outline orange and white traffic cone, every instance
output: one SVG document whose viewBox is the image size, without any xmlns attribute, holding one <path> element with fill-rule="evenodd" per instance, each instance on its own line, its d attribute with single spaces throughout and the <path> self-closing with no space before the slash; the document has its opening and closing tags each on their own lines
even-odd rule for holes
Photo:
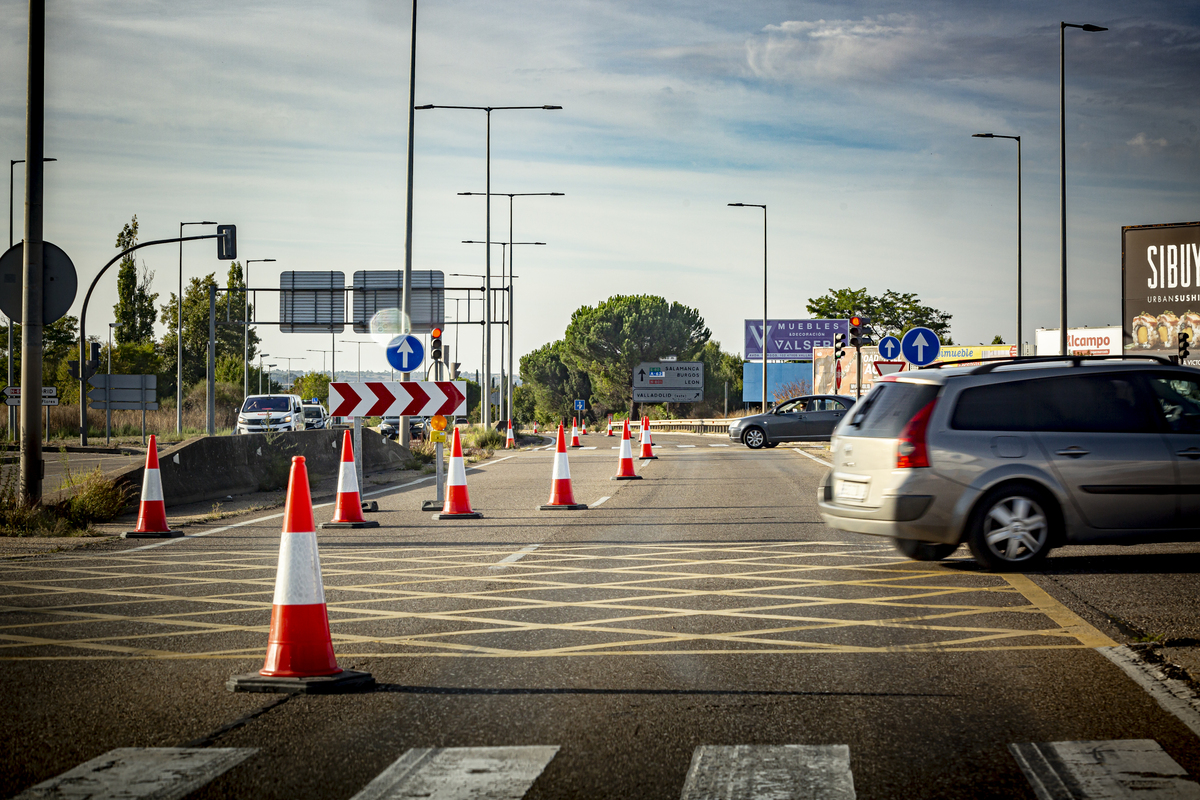
<svg viewBox="0 0 1200 800">
<path fill-rule="evenodd" d="M 649 422 L 648 417 L 643 417 L 642 421 L 640 442 L 641 448 L 639 459 L 654 459 L 658 458 L 652 453 L 652 442 L 650 437 Z"/>
<path fill-rule="evenodd" d="M 613 480 L 629 480 L 642 479 L 642 476 L 636 474 L 634 470 L 631 443 L 630 432 L 628 420 L 624 421 L 623 433 L 619 455 L 619 464 L 618 473 L 610 479 Z"/>
<path fill-rule="evenodd" d="M 512 449 L 516 448 L 511 418 L 509 419 L 505 446 L 506 449 Z"/>
<path fill-rule="evenodd" d="M 588 433 L 586 422 L 584 422 L 582 426 L 582 431 L 581 435 L 585 436 L 589 434 Z"/>
<path fill-rule="evenodd" d="M 606 437 L 613 437 L 614 435 L 613 430 L 612 419 L 609 415 L 607 423 L 607 430 Z"/>
<path fill-rule="evenodd" d="M 166 519 L 164 498 L 161 481 L 155 434 L 150 434 L 146 463 L 143 474 L 143 482 L 136 530 L 122 533 L 122 538 L 175 538 L 183 536 L 182 530 L 170 530 Z"/>
<path fill-rule="evenodd" d="M 552 485 L 551 494 L 547 504 L 538 506 L 538 510 L 583 510 L 587 508 L 587 504 L 577 504 L 574 499 L 567 455 L 565 436 L 563 427 L 560 423 L 557 434 L 557 443 L 552 476 Z"/>
<path fill-rule="evenodd" d="M 371 674 L 339 668 L 333 651 L 319 558 L 307 472 L 304 456 L 294 456 L 292 462 L 282 532 L 267 651 L 263 668 L 259 672 L 230 677 L 226 685 L 230 691 L 326 693 L 372 688 L 375 682 Z"/>
<path fill-rule="evenodd" d="M 536 420 L 533 423 L 533 428 L 532 432 L 535 434 L 539 434 L 538 428 L 538 424 Z"/>
<path fill-rule="evenodd" d="M 465 477 L 465 464 L 462 451 L 459 429 L 454 427 L 450 461 L 447 473 L 446 494 L 442 512 L 433 516 L 438 520 L 479 518 L 483 516 L 471 508 Z"/>
<path fill-rule="evenodd" d="M 574 448 L 578 448 L 582 446 L 579 440 L 578 425 L 578 418 L 573 418 L 570 447 Z"/>
<path fill-rule="evenodd" d="M 365 520 L 362 513 L 362 505 L 352 444 L 351 434 L 348 429 L 344 433 L 334 517 L 332 521 L 320 524 L 320 528 L 356 528 L 379 527 L 379 522 Z"/>
</svg>

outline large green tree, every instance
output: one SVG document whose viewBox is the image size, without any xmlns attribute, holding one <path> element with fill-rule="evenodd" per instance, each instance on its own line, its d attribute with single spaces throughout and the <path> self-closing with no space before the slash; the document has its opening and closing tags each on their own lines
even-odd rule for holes
<svg viewBox="0 0 1200 800">
<path fill-rule="evenodd" d="M 560 340 L 520 357 L 520 373 L 523 384 L 533 396 L 536 419 L 544 424 L 549 424 L 572 416 L 574 399 L 590 399 L 592 395 L 592 385 L 587 374 L 572 365 L 566 355 L 565 343 Z"/>
<path fill-rule="evenodd" d="M 632 400 L 632 376 L 639 361 L 659 361 L 663 356 L 674 355 L 681 361 L 696 361 L 712 334 L 697 310 L 675 302 L 669 303 L 662 297 L 647 295 L 628 296 L 616 295 L 594 307 L 584 306 L 575 311 L 564 335 L 565 358 L 574 368 L 587 374 L 591 382 L 593 402 L 609 409 L 630 407 Z"/>
<path fill-rule="evenodd" d="M 143 262 L 140 271 L 133 255 L 129 254 L 122 258 L 118 266 L 117 284 L 118 300 L 114 307 L 115 320 L 119 326 L 115 329 L 114 336 L 117 344 L 138 343 L 148 343 L 154 341 L 155 303 L 159 295 L 149 291 L 153 276 Z M 135 214 L 130 223 L 126 223 L 116 240 L 116 249 L 123 251 L 137 244 L 138 234 L 138 222 Z"/>
<path fill-rule="evenodd" d="M 844 319 L 856 314 L 864 314 L 871 318 L 873 327 L 878 339 L 886 335 L 901 336 L 913 327 L 927 327 L 935 332 L 943 344 L 952 344 L 950 333 L 950 322 L 952 315 L 930 306 L 921 305 L 916 293 L 900 293 L 890 289 L 880 296 L 869 295 L 865 287 L 857 290 L 850 288 L 836 290 L 831 288 L 826 295 L 808 300 L 807 310 L 814 318 L 829 319 Z"/>
</svg>

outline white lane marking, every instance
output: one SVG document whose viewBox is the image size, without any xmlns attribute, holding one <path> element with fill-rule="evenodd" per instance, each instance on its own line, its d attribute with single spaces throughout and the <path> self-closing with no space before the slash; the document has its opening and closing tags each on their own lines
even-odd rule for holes
<svg viewBox="0 0 1200 800">
<path fill-rule="evenodd" d="M 677 445 L 678 448 L 693 448 L 698 447 L 695 445 Z"/>
<path fill-rule="evenodd" d="M 704 798 L 728 798 L 732 800 L 769 797 L 775 800 L 855 800 L 848 745 L 751 745 L 728 746 L 705 745 L 695 748 L 680 800 L 700 800 Z"/>
<path fill-rule="evenodd" d="M 1039 800 L 1058 800 L 1062 798 L 1077 798 L 1081 800 L 1122 800 L 1136 796 L 1177 800 L 1200 798 L 1200 785 L 1152 739 L 1083 741 L 1019 744 L 1010 744 L 1009 748 Z"/>
<path fill-rule="evenodd" d="M 595 450 L 598 448 L 595 446 L 584 446 L 576 449 L 583 450 Z"/>
<path fill-rule="evenodd" d="M 351 800 L 407 800 L 411 798 L 432 798 L 436 800 L 517 799 L 523 797 L 560 748 L 556 746 L 526 746 L 522 747 L 429 748 L 410 749 L 355 796 Z"/>
<path fill-rule="evenodd" d="M 710 444 L 707 446 L 712 447 L 729 447 L 732 445 L 728 444 Z"/>
<path fill-rule="evenodd" d="M 496 564 L 489 568 L 494 569 L 500 569 L 523 558 L 527 554 L 531 553 L 540 547 L 540 543 L 530 545 L 506 557 Z"/>
<path fill-rule="evenodd" d="M 256 752 L 254 748 L 117 748 L 84 763 L 56 777 L 40 783 L 17 796 L 14 800 L 29 800 L 52 797 L 87 798 L 94 800 L 135 800 L 140 797 L 170 800 L 181 798 L 235 766 Z"/>
<path fill-rule="evenodd" d="M 832 467 L 833 465 L 829 462 L 819 458 L 799 448 L 791 448 L 796 452 L 809 458 L 827 467 Z"/>
<path fill-rule="evenodd" d="M 1182 681 L 1166 677 L 1161 671 L 1146 662 L 1126 646 L 1095 648 L 1098 652 L 1119 667 L 1154 698 L 1162 708 L 1176 717 L 1200 737 L 1200 698 Z"/>
<path fill-rule="evenodd" d="M 611 498 L 611 496 L 603 496 L 588 506 L 591 508 L 595 508 L 599 506 Z"/>
</svg>

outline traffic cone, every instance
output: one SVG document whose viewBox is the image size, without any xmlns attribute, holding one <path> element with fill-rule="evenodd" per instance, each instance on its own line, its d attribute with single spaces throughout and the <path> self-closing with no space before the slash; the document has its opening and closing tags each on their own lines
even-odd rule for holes
<svg viewBox="0 0 1200 800">
<path fill-rule="evenodd" d="M 441 513 L 433 515 L 436 520 L 479 518 L 483 515 L 472 510 L 465 478 L 465 468 L 459 430 L 454 428 L 450 461 L 447 477 L 445 502 Z"/>
<path fill-rule="evenodd" d="M 658 458 L 652 453 L 652 442 L 650 437 L 649 422 L 648 417 L 643 417 L 642 421 L 640 443 L 641 444 L 640 459 L 654 459 Z"/>
<path fill-rule="evenodd" d="M 609 418 L 607 426 L 607 430 L 606 437 L 614 437 L 612 422 L 611 418 Z"/>
<path fill-rule="evenodd" d="M 565 438 L 563 426 L 560 424 L 557 435 L 557 445 L 554 460 L 551 494 L 547 504 L 538 506 L 538 510 L 582 510 L 587 508 L 587 504 L 577 504 L 574 499 L 567 455 Z"/>
<path fill-rule="evenodd" d="M 170 530 L 166 519 L 164 498 L 161 481 L 155 434 L 150 435 L 146 464 L 143 473 L 143 483 L 136 530 L 122 533 L 122 538 L 175 538 L 183 536 L 183 532 L 178 530 Z"/>
<path fill-rule="evenodd" d="M 534 434 L 538 434 L 538 424 L 536 420 L 535 420 L 533 424 L 533 432 Z"/>
<path fill-rule="evenodd" d="M 577 418 L 573 418 L 570 448 L 578 448 L 582 446 L 579 440 L 578 427 L 578 422 Z"/>
<path fill-rule="evenodd" d="M 581 435 L 585 436 L 589 434 L 588 433 L 586 422 L 582 425 L 582 431 Z"/>
<path fill-rule="evenodd" d="M 631 445 L 630 432 L 628 420 L 625 420 L 619 454 L 619 467 L 617 475 L 613 476 L 610 480 L 629 480 L 642 479 L 642 476 L 636 474 L 634 470 Z"/>
<path fill-rule="evenodd" d="M 508 425 L 505 448 L 508 449 L 516 448 L 511 418 L 508 422 Z"/>
<path fill-rule="evenodd" d="M 285 508 L 266 657 L 260 672 L 230 677 L 226 685 L 230 691 L 328 693 L 371 688 L 375 684 L 370 673 L 339 669 L 333 651 L 319 558 L 307 472 L 304 456 L 294 456 L 292 463 Z"/>
<path fill-rule="evenodd" d="M 362 513 L 362 506 L 350 430 L 344 432 L 334 518 L 331 522 L 321 523 L 320 528 L 356 528 L 379 527 L 379 522 L 365 520 Z"/>
</svg>

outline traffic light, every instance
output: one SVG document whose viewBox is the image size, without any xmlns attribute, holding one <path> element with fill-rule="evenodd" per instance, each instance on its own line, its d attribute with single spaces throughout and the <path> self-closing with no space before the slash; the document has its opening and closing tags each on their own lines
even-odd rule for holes
<svg viewBox="0 0 1200 800">
<path fill-rule="evenodd" d="M 852 347 L 858 349 L 863 346 L 863 331 L 862 333 L 863 322 L 862 317 L 856 315 L 849 318 L 849 342 Z"/>
<path fill-rule="evenodd" d="M 1188 358 L 1189 354 L 1189 348 L 1190 334 L 1184 331 L 1180 331 L 1178 335 L 1178 356 L 1181 361 Z"/>
<path fill-rule="evenodd" d="M 865 315 L 860 315 L 861 331 L 860 338 L 861 346 L 870 346 L 874 345 L 874 332 L 870 325 L 872 321 L 870 317 Z"/>
<path fill-rule="evenodd" d="M 432 361 L 441 361 L 442 357 L 442 330 L 439 328 L 433 328 L 431 334 L 430 357 Z"/>
<path fill-rule="evenodd" d="M 835 361 L 840 361 L 845 354 L 845 345 L 846 335 L 840 332 L 835 334 L 834 339 L 834 351 L 833 356 Z"/>
<path fill-rule="evenodd" d="M 233 260 L 237 258 L 236 235 L 236 225 L 217 225 L 217 258 L 222 261 Z"/>
</svg>

